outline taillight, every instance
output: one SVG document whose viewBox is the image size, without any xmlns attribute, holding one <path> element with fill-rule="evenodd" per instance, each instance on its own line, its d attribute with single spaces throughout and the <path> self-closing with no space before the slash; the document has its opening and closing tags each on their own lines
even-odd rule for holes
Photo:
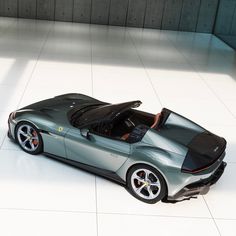
<svg viewBox="0 0 236 236">
<path fill-rule="evenodd" d="M 204 166 L 204 167 L 193 170 L 189 170 L 185 169 L 182 168 L 182 172 L 187 173 L 195 174 L 205 170 L 209 168 L 213 163 L 209 164 L 211 165 Z"/>
</svg>

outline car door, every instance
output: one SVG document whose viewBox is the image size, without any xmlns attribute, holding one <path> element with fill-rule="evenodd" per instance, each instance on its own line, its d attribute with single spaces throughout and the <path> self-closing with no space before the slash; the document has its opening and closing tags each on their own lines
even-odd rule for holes
<svg viewBox="0 0 236 236">
<path fill-rule="evenodd" d="M 65 142 L 67 157 L 68 159 L 88 165 L 102 169 L 107 170 L 114 172 L 118 170 L 127 159 L 130 153 L 130 144 L 126 143 L 126 142 L 108 138 L 94 133 L 90 133 L 88 138 L 81 135 L 80 130 L 76 128 L 71 128 L 65 137 Z"/>
</svg>

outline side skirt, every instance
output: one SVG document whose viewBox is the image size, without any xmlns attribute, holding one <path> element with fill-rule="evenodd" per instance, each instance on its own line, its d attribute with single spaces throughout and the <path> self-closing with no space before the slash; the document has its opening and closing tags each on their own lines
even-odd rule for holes
<svg viewBox="0 0 236 236">
<path fill-rule="evenodd" d="M 126 182 L 122 179 L 114 172 L 113 172 L 106 170 L 98 168 L 88 165 L 78 162 L 65 158 L 48 153 L 44 153 L 44 155 L 45 155 L 56 160 L 70 165 L 81 169 L 91 173 L 94 174 L 98 175 L 107 179 L 115 182 L 121 185 L 126 185 Z"/>
</svg>

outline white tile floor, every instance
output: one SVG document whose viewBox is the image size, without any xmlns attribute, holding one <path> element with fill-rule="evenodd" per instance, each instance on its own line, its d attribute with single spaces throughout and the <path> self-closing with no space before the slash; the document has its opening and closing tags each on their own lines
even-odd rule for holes
<svg viewBox="0 0 236 236">
<path fill-rule="evenodd" d="M 142 29 L 113 27 L 67 23 L 0 18 L 0 235 L 8 236 L 49 235 L 133 235 L 138 234 L 181 235 L 236 236 L 236 230 L 236 158 L 236 75 L 235 52 L 216 37 L 205 34 L 183 33 Z M 56 95 L 71 92 L 86 93 L 104 101 L 117 102 L 138 99 L 143 101 L 142 109 L 154 113 L 158 112 L 163 107 L 168 107 L 196 121 L 212 131 L 225 137 L 228 141 L 227 156 L 228 165 L 225 174 L 206 196 L 176 204 L 165 204 L 147 205 L 135 199 L 123 188 L 113 183 L 80 170 L 59 163 L 43 156 L 33 157 L 24 153 L 6 138 L 7 124 L 7 117 L 10 111 L 30 103 Z"/>
</svg>

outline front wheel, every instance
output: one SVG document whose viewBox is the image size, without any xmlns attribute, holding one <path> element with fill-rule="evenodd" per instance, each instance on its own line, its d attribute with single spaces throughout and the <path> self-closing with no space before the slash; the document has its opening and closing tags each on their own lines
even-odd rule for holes
<svg viewBox="0 0 236 236">
<path fill-rule="evenodd" d="M 37 128 L 32 124 L 28 122 L 21 122 L 21 123 L 17 125 L 16 130 L 15 136 L 17 142 L 24 151 L 30 154 L 35 155 L 41 153 L 43 149 L 43 143 L 42 138 Z"/>
<path fill-rule="evenodd" d="M 150 166 L 141 164 L 139 165 L 132 166 L 127 175 L 127 186 L 129 191 L 133 196 L 142 201 L 146 203 L 153 204 L 161 200 L 165 197 L 167 193 L 167 189 L 165 181 L 162 175 L 154 168 Z"/>
</svg>

